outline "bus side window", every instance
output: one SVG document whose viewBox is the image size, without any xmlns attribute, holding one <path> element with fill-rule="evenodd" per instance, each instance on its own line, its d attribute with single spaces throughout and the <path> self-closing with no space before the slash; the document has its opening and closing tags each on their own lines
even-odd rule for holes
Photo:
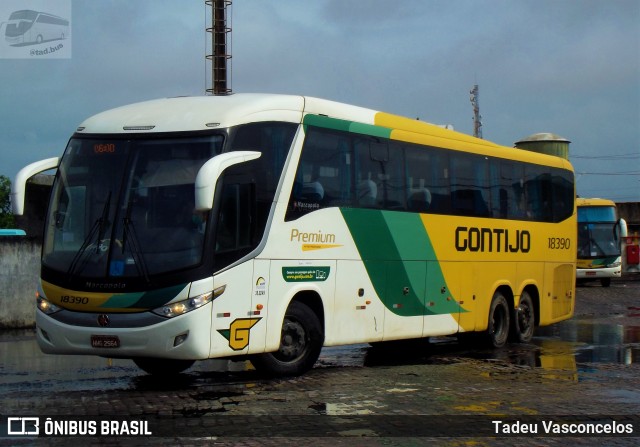
<svg viewBox="0 0 640 447">
<path fill-rule="evenodd" d="M 309 126 L 307 132 L 290 197 L 285 220 L 289 221 L 297 219 L 311 212 L 327 207 L 352 206 L 353 198 L 351 143 L 350 135 Z"/>
<path fill-rule="evenodd" d="M 451 194 L 452 210 L 453 214 L 480 217 L 490 217 L 489 202 L 490 198 L 488 192 L 489 191 L 487 170 L 488 166 L 488 157 L 460 153 L 462 154 L 452 154 L 450 158 L 451 182 Z"/>
<path fill-rule="evenodd" d="M 406 209 L 405 178 L 403 148 L 399 145 L 382 138 L 359 136 L 354 138 L 355 166 L 355 175 L 358 189 L 357 194 L 358 206 L 366 208 L 379 208 L 389 210 L 402 211 Z"/>
<path fill-rule="evenodd" d="M 553 174 L 551 179 L 552 195 L 553 199 L 552 203 L 553 209 L 553 222 L 559 222 L 566 219 L 571 216 L 573 212 L 574 196 L 574 185 L 573 172 L 557 170 Z"/>
</svg>

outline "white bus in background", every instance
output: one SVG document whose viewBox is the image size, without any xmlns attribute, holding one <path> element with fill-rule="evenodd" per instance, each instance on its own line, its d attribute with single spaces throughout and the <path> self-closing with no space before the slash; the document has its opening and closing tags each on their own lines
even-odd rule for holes
<svg viewBox="0 0 640 447">
<path fill-rule="evenodd" d="M 6 41 L 11 45 L 15 45 L 39 43 L 46 41 L 64 39 L 69 36 L 69 20 L 48 13 L 31 10 L 20 10 L 12 13 L 9 18 L 4 31 Z"/>
<path fill-rule="evenodd" d="M 577 198 L 576 202 L 578 213 L 578 236 L 577 259 L 577 281 L 582 282 L 592 280 L 599 280 L 604 287 L 609 287 L 613 278 L 620 278 L 622 274 L 621 245 L 622 238 L 627 236 L 626 222 L 618 216 L 616 205 L 613 201 L 607 199 L 589 198 Z"/>
</svg>

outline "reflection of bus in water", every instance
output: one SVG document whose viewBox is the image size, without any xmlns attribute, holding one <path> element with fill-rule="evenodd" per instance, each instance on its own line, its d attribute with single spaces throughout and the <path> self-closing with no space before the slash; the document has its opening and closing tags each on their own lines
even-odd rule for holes
<svg viewBox="0 0 640 447">
<path fill-rule="evenodd" d="M 604 287 L 609 287 L 612 278 L 619 278 L 621 274 L 621 237 L 626 236 L 626 222 L 622 219 L 618 219 L 616 206 L 613 201 L 605 199 L 595 199 L 577 198 L 578 216 L 577 281 L 600 280 Z"/>
<path fill-rule="evenodd" d="M 5 28 L 5 39 L 11 45 L 40 43 L 44 41 L 63 39 L 69 36 L 69 21 L 58 16 L 42 12 L 31 10 L 19 10 L 11 14 Z"/>
</svg>

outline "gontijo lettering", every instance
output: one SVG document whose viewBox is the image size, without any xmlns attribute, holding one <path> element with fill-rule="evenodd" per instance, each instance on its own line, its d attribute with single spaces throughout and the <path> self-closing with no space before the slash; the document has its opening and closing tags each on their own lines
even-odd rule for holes
<svg viewBox="0 0 640 447">
<path fill-rule="evenodd" d="M 455 246 L 457 251 L 484 252 L 516 252 L 529 253 L 531 245 L 531 236 L 528 230 L 516 230 L 514 234 L 510 234 L 508 229 L 468 227 L 458 226 L 455 231 Z"/>
</svg>

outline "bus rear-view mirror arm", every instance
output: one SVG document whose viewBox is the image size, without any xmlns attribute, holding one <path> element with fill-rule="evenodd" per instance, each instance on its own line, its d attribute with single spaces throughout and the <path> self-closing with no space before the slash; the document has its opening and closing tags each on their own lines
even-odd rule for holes
<svg viewBox="0 0 640 447">
<path fill-rule="evenodd" d="M 32 163 L 21 169 L 16 176 L 12 186 L 11 198 L 12 210 L 14 215 L 23 215 L 24 211 L 26 184 L 29 178 L 41 172 L 42 172 L 59 167 L 59 157 L 54 157 Z"/>
<path fill-rule="evenodd" d="M 199 211 L 206 211 L 212 209 L 215 189 L 218 180 L 224 170 L 233 165 L 254 160 L 260 157 L 262 153 L 255 151 L 236 151 L 222 154 L 214 157 L 207 161 L 199 170 L 195 182 L 195 208 Z"/>
</svg>

